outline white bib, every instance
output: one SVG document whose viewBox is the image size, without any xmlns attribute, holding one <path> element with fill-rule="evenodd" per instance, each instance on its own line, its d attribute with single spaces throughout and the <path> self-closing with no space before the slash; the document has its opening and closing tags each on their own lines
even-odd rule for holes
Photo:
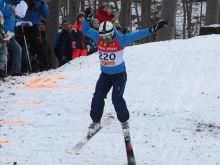
<svg viewBox="0 0 220 165">
<path fill-rule="evenodd" d="M 111 67 L 116 66 L 120 64 L 124 61 L 123 59 L 123 55 L 124 49 L 118 44 L 118 40 L 116 39 L 113 43 L 109 44 L 104 43 L 101 38 L 100 38 L 98 42 L 98 48 L 99 54 L 100 64 L 107 67 Z"/>
</svg>

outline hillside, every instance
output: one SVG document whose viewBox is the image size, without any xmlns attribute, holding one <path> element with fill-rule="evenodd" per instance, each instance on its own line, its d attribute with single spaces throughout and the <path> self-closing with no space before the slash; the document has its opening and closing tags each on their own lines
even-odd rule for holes
<svg viewBox="0 0 220 165">
<path fill-rule="evenodd" d="M 124 55 L 127 68 L 128 79 L 124 96 L 130 112 L 130 131 L 137 165 L 215 165 L 220 164 L 219 150 L 220 146 L 220 103 L 220 58 L 219 43 L 220 39 L 218 35 L 200 36 L 185 40 L 173 40 L 127 47 Z M 70 153 L 73 146 L 86 135 L 91 120 L 89 115 L 91 99 L 93 94 L 95 85 L 100 73 L 97 54 L 74 60 L 62 67 L 57 69 L 21 77 L 8 77 L 5 82 L 0 81 L 0 165 L 12 165 L 14 161 L 19 165 L 116 165 L 126 165 L 126 156 L 122 132 L 111 101 L 111 92 L 107 98 L 103 118 L 109 115 L 113 115 L 115 119 L 90 140 L 76 156 Z"/>
</svg>

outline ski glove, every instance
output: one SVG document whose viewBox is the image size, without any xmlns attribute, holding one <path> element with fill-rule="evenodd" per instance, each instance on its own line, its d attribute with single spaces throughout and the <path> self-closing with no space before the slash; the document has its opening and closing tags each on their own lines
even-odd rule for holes
<svg viewBox="0 0 220 165">
<path fill-rule="evenodd" d="M 160 21 L 157 21 L 154 25 L 149 28 L 149 30 L 151 33 L 156 32 L 157 32 L 157 30 L 161 29 L 163 27 L 167 27 L 167 21 L 162 20 L 158 20 Z"/>
<path fill-rule="evenodd" d="M 92 18 L 94 14 L 94 9 L 90 7 L 86 8 L 86 10 L 84 11 L 85 15 L 85 19 L 88 21 L 90 21 Z"/>
<path fill-rule="evenodd" d="M 72 43 L 72 49 L 74 49 L 75 51 L 76 47 L 76 42 L 74 40 Z"/>
<path fill-rule="evenodd" d="M 87 52 L 91 52 L 90 51 L 91 46 L 90 45 L 86 45 L 87 48 Z"/>
</svg>

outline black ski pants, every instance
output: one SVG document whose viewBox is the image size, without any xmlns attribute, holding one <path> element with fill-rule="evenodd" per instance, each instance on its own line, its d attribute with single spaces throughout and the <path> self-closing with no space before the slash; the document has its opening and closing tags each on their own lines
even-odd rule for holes
<svg viewBox="0 0 220 165">
<path fill-rule="evenodd" d="M 90 115 L 94 123 L 95 122 L 100 122 L 103 112 L 105 103 L 104 100 L 106 97 L 111 88 L 112 87 L 113 87 L 112 94 L 112 102 L 116 111 L 118 120 L 121 122 L 126 122 L 129 118 L 129 112 L 127 108 L 126 103 L 123 97 L 125 87 L 127 79 L 127 75 L 126 72 L 124 72 L 117 74 L 106 74 L 102 72 L 97 82 L 94 95 L 92 101 Z"/>
</svg>

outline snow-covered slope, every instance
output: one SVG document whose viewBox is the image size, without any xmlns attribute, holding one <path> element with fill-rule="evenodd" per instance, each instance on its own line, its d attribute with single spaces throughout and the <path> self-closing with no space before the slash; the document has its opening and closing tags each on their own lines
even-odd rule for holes
<svg viewBox="0 0 220 165">
<path fill-rule="evenodd" d="M 220 40 L 219 35 L 211 35 L 209 36 L 201 36 L 186 40 L 175 40 L 139 45 L 126 48 L 124 57 L 127 66 L 128 80 L 124 96 L 130 112 L 130 131 L 137 165 L 213 165 L 220 164 L 219 152 L 220 148 L 220 56 L 219 46 Z M 111 92 L 108 96 L 103 117 L 110 115 L 116 116 L 114 120 L 91 139 L 77 155 L 70 154 L 71 148 L 85 136 L 91 120 L 89 115 L 91 99 L 93 94 L 95 85 L 100 73 L 97 54 L 74 60 L 62 67 L 51 71 L 34 74 L 24 77 L 8 77 L 5 82 L 0 82 L 0 165 L 12 165 L 14 161 L 19 165 L 126 165 L 126 156 L 122 132 L 111 101 Z"/>
</svg>

